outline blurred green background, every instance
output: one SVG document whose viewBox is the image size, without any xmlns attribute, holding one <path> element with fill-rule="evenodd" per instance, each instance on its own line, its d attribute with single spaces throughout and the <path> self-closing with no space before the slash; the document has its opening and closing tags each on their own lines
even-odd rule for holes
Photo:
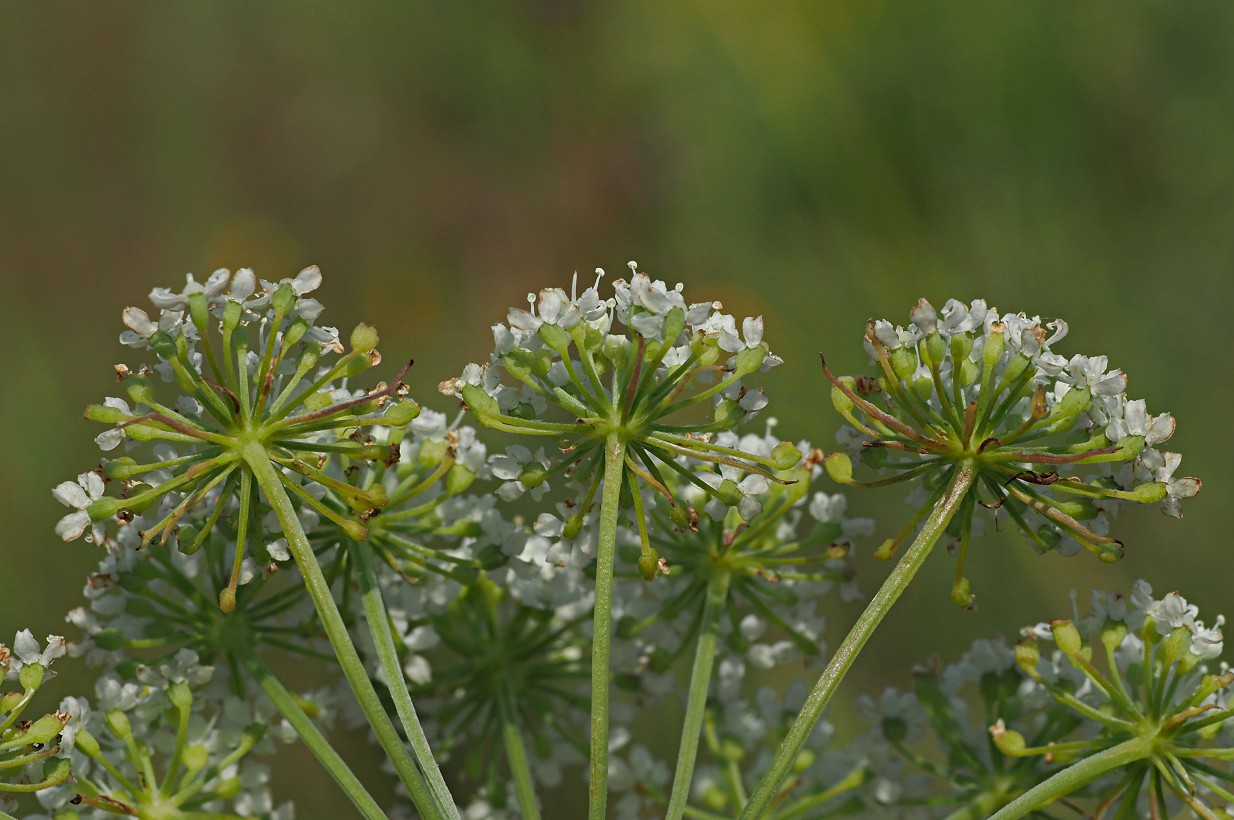
<svg viewBox="0 0 1234 820">
<path fill-rule="evenodd" d="M 949 657 L 973 639 L 1070 612 L 1069 589 L 1122 588 L 1146 576 L 1160 593 L 1177 588 L 1209 614 L 1232 610 L 1228 474 L 1234 446 L 1222 433 L 1231 405 L 1230 299 L 1234 285 L 1234 5 L 1227 3 L 595 3 L 525 0 L 507 3 L 4 3 L 0 44 L 0 349 L 7 351 L 0 405 L 4 533 L 0 548 L 0 637 L 27 625 L 40 635 L 59 630 L 97 556 L 88 545 L 57 543 L 52 485 L 96 464 L 95 427 L 80 419 L 81 407 L 114 391 L 111 364 L 135 358 L 117 343 L 120 311 L 158 285 L 178 286 L 186 272 L 250 266 L 267 279 L 291 275 L 309 263 L 324 269 L 325 319 L 346 329 L 361 318 L 380 327 L 388 361 L 414 355 L 413 394 L 444 410 L 434 385 L 490 350 L 489 325 L 533 291 L 602 266 L 619 276 L 629 258 L 698 300 L 720 298 L 735 315 L 765 314 L 768 340 L 787 362 L 765 380 L 780 434 L 832 446 L 837 425 L 816 360 L 823 349 L 839 372 L 863 371 L 862 328 L 869 315 L 903 321 L 915 300 L 984 297 L 1002 309 L 1065 317 L 1072 325 L 1061 352 L 1104 353 L 1131 374 L 1130 391 L 1180 422 L 1171 446 L 1207 485 L 1180 523 L 1143 509 L 1118 522 L 1128 557 L 1111 568 L 1086 555 L 1036 557 L 1012 535 L 987 537 L 969 560 L 979 611 L 960 612 L 947 601 L 951 562 L 937 554 L 859 663 L 843 694 L 907 680 L 909 667 L 935 649 Z M 866 514 L 883 514 L 880 536 L 896 532 L 908 513 L 895 488 L 853 500 Z M 304 817 L 331 817 L 333 792 L 307 761 L 308 783 L 295 791 Z M 862 560 L 863 588 L 873 591 L 887 567 Z M 836 642 L 857 611 L 837 608 L 829 631 Z"/>
</svg>

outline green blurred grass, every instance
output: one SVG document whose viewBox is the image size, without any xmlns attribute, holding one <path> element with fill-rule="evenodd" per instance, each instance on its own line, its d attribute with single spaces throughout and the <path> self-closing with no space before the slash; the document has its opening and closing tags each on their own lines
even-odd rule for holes
<svg viewBox="0 0 1234 820">
<path fill-rule="evenodd" d="M 1210 613 L 1228 606 L 1230 516 L 1223 464 L 1234 463 L 1223 433 L 1232 396 L 1228 315 L 1234 267 L 1234 6 L 1219 4 L 784 3 L 779 5 L 526 2 L 443 5 L 62 3 L 5 3 L 0 68 L 0 277 L 6 374 L 0 393 L 0 487 L 7 515 L 0 565 L 0 631 L 57 632 L 95 558 L 88 546 L 56 544 L 51 487 L 97 462 L 82 407 L 114 390 L 109 365 L 131 356 L 115 342 L 121 308 L 190 271 L 247 265 L 274 279 L 314 262 L 325 270 L 327 318 L 345 328 L 362 318 L 381 327 L 388 360 L 414 355 L 414 395 L 442 409 L 434 385 L 489 350 L 488 326 L 532 291 L 601 265 L 619 276 L 628 258 L 700 298 L 721 298 L 735 314 L 766 314 L 768 338 L 787 363 L 766 380 L 780 434 L 830 446 L 837 426 L 815 358 L 823 348 L 840 372 L 865 368 L 859 337 L 867 315 L 903 320 L 916 298 L 983 297 L 1004 309 L 1061 316 L 1072 324 L 1065 352 L 1106 353 L 1131 374 L 1131 392 L 1180 420 L 1172 445 L 1207 486 L 1180 524 L 1143 510 L 1120 522 L 1128 558 L 1111 568 L 1088 558 L 1036 557 L 1013 538 L 987 538 L 970 560 L 980 611 L 961 613 L 946 603 L 950 562 L 938 555 L 871 645 L 846 693 L 903 680 L 926 646 L 950 654 L 974 638 L 1071 611 L 1068 593 L 1149 577 L 1160 591 L 1179 589 Z M 853 500 L 893 533 L 908 513 L 892 490 Z M 330 788 L 315 776 L 300 794 L 302 806 L 330 807 Z M 885 568 L 862 561 L 865 588 L 872 591 Z M 833 641 L 856 613 L 837 608 Z"/>
</svg>

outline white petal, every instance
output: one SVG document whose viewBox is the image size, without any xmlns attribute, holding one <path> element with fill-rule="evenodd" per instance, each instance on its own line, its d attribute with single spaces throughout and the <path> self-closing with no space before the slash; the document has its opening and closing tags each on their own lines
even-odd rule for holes
<svg viewBox="0 0 1234 820">
<path fill-rule="evenodd" d="M 155 333 L 158 327 L 150 318 L 144 310 L 134 307 L 127 307 L 122 312 L 122 323 L 135 333 L 144 338 L 148 338 Z"/>
<path fill-rule="evenodd" d="M 97 435 L 94 440 L 97 446 L 102 450 L 106 452 L 114 449 L 123 441 L 124 435 L 122 430 L 113 428 Z"/>
<path fill-rule="evenodd" d="M 65 481 L 53 488 L 53 497 L 61 503 L 79 510 L 87 506 L 91 501 L 79 482 Z"/>
<path fill-rule="evenodd" d="M 55 533 L 65 541 L 71 541 L 80 537 L 91 523 L 89 515 L 83 511 L 78 511 L 65 516 L 58 522 L 55 528 Z"/>
<path fill-rule="evenodd" d="M 91 500 L 95 500 L 102 496 L 104 489 L 104 481 L 98 473 L 91 471 L 82 474 L 78 476 L 78 482 L 86 492 Z"/>
<path fill-rule="evenodd" d="M 220 295 L 224 292 L 231 274 L 228 269 L 216 269 L 208 278 L 204 286 L 204 292 L 207 297 L 212 297 Z"/>
<path fill-rule="evenodd" d="M 28 628 L 17 633 L 15 637 L 13 648 L 13 652 L 16 657 L 25 663 L 34 663 L 41 657 L 41 650 L 38 643 L 33 637 L 32 633 Z"/>
<path fill-rule="evenodd" d="M 232 299 L 239 301 L 243 301 L 253 294 L 257 285 L 253 271 L 249 268 L 240 268 L 235 274 L 232 280 L 229 294 Z"/>
<path fill-rule="evenodd" d="M 318 300 L 310 298 L 302 298 L 297 300 L 296 307 L 296 313 L 308 322 L 314 322 L 325 308 Z"/>
<path fill-rule="evenodd" d="M 314 265 L 303 269 L 292 281 L 292 287 L 297 296 L 301 296 L 312 291 L 317 289 L 322 283 L 322 276 L 318 267 Z"/>
</svg>

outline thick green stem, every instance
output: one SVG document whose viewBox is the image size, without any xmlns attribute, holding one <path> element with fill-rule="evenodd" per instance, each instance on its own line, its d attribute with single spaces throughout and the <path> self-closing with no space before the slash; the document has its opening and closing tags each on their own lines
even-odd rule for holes
<svg viewBox="0 0 1234 820">
<path fill-rule="evenodd" d="M 978 471 L 974 461 L 965 460 L 958 463 L 946 492 L 939 500 L 914 540 L 837 649 L 819 678 L 777 752 L 768 771 L 762 778 L 740 816 L 740 820 L 763 817 L 826 706 L 864 645 L 907 587 L 944 531 L 965 496 L 972 486 Z"/>
<path fill-rule="evenodd" d="M 1033 787 L 991 816 L 990 820 L 1015 820 L 1074 791 L 1101 775 L 1150 756 L 1152 751 L 1150 742 L 1142 738 L 1133 738 L 1089 757 L 1080 760 Z"/>
<path fill-rule="evenodd" d="M 406 685 L 391 632 L 389 616 L 385 607 L 371 555 L 365 543 L 353 544 L 351 553 L 359 574 L 366 625 L 373 639 L 378 660 L 394 705 L 417 761 L 439 806 L 447 816 L 456 820 L 459 816 L 455 802 L 437 764 Z"/>
<path fill-rule="evenodd" d="M 589 820 L 601 820 L 605 817 L 607 805 L 609 746 L 609 698 L 611 615 L 615 554 L 626 444 L 616 431 L 608 433 L 605 444 L 605 467 L 598 536 L 593 626 L 589 803 Z"/>
<path fill-rule="evenodd" d="M 258 685 L 297 733 L 304 743 L 352 801 L 363 816 L 372 820 L 386 820 L 386 815 L 320 730 L 282 683 L 244 640 L 228 641 L 228 649 L 245 667 Z"/>
<path fill-rule="evenodd" d="M 525 747 L 517 720 L 517 709 L 513 695 L 507 682 L 502 689 L 499 705 L 502 723 L 503 739 L 514 784 L 521 817 L 525 820 L 540 820 L 540 813 Z"/>
<path fill-rule="evenodd" d="M 706 600 L 691 678 L 684 722 L 666 820 L 680 820 L 686 807 L 705 714 L 707 697 L 714 663 L 720 618 L 724 611 L 731 580 L 730 571 L 714 570 L 708 583 Z"/>
<path fill-rule="evenodd" d="M 321 622 L 341 669 L 370 725 L 421 815 L 426 818 L 443 817 L 443 809 L 437 805 L 386 712 L 349 635 L 331 591 L 294 508 L 264 447 L 255 440 L 244 447 L 242 454 L 261 490 L 277 517 Z"/>
</svg>

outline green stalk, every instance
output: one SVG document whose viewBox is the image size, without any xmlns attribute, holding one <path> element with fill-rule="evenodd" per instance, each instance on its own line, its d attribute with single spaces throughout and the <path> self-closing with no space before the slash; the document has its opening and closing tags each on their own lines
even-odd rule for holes
<svg viewBox="0 0 1234 820">
<path fill-rule="evenodd" d="M 386 820 L 386 815 L 313 721 L 309 717 L 269 667 L 258 657 L 249 644 L 242 640 L 228 641 L 228 649 L 245 667 L 262 690 L 297 733 L 301 739 L 353 803 L 364 817 L 370 820 Z"/>
<path fill-rule="evenodd" d="M 503 685 L 499 701 L 503 739 L 514 784 L 521 817 L 525 820 L 540 820 L 540 813 L 525 747 L 517 721 L 517 714 L 512 693 L 507 679 Z"/>
<path fill-rule="evenodd" d="M 684 722 L 666 820 L 680 820 L 686 807 L 704 718 L 707 698 L 714 662 L 720 618 L 724 611 L 731 579 L 731 572 L 714 569 L 708 583 L 706 600 L 691 678 Z"/>
<path fill-rule="evenodd" d="M 589 820 L 604 820 L 607 806 L 609 743 L 609 694 L 611 618 L 615 554 L 626 445 L 618 431 L 608 432 L 605 444 L 605 467 L 598 536 L 593 637 L 592 670 L 589 805 Z"/>
<path fill-rule="evenodd" d="M 1015 820 L 1076 790 L 1099 776 L 1133 762 L 1147 758 L 1152 754 L 1151 742 L 1137 737 L 1078 761 L 1025 792 L 991 816 L 990 820 Z"/>
<path fill-rule="evenodd" d="M 459 817 L 454 800 L 436 762 L 406 685 L 403 671 L 399 663 L 390 627 L 390 619 L 385 607 L 370 553 L 365 544 L 354 544 L 351 553 L 359 574 L 366 624 L 373 639 L 377 656 L 386 680 L 386 684 L 417 761 L 439 806 L 450 819 L 455 820 Z"/>
<path fill-rule="evenodd" d="M 303 577 L 306 589 L 313 601 L 324 631 L 338 660 L 341 669 L 370 725 L 421 815 L 426 818 L 443 818 L 442 810 L 435 802 L 414 762 L 408 754 L 375 689 L 352 642 L 327 582 L 296 512 L 266 451 L 260 442 L 252 441 L 243 447 L 241 454 L 251 470 L 267 501 L 274 511 Z"/>
<path fill-rule="evenodd" d="M 740 816 L 740 820 L 750 820 L 763 817 L 827 704 L 865 644 L 895 603 L 904 592 L 940 537 L 974 482 L 978 472 L 976 462 L 964 459 L 957 466 L 947 489 L 923 524 L 919 533 L 839 646 L 810 693 L 804 705 Z"/>
</svg>

